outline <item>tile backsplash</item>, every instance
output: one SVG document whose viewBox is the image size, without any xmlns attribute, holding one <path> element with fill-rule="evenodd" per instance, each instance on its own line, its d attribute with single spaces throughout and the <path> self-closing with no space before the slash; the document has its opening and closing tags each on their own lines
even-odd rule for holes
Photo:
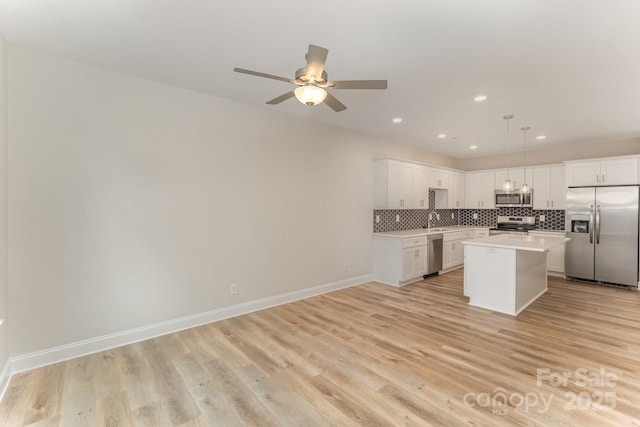
<svg viewBox="0 0 640 427">
<path fill-rule="evenodd" d="M 439 227 L 455 225 L 459 225 L 459 209 L 435 209 L 435 190 L 429 190 L 429 209 L 410 209 L 394 210 L 390 209 L 378 210 L 373 210 L 373 231 L 377 232 L 396 231 L 401 230 L 422 228 L 427 226 L 429 214 L 433 212 L 431 225 L 435 227 Z M 375 223 L 376 215 L 380 215 L 380 223 Z M 400 221 L 396 223 L 396 215 L 400 215 Z M 440 219 L 436 219 L 436 215 L 440 215 Z"/>
<path fill-rule="evenodd" d="M 565 210 L 534 210 L 530 208 L 469 209 L 435 209 L 435 191 L 429 190 L 429 209 L 377 210 L 373 210 L 373 232 L 379 232 L 394 231 L 427 227 L 429 213 L 433 213 L 441 215 L 439 221 L 434 214 L 431 226 L 438 227 L 457 225 L 465 225 L 483 227 L 496 227 L 497 216 L 536 216 L 536 228 L 543 230 L 564 230 L 565 220 Z M 380 215 L 380 223 L 375 223 L 376 215 Z M 540 222 L 540 215 L 544 215 L 546 221 Z M 400 215 L 400 221 L 396 223 L 396 215 Z M 474 214 L 477 214 L 477 219 L 474 219 Z"/>
<path fill-rule="evenodd" d="M 496 227 L 497 216 L 536 216 L 536 228 L 543 230 L 564 230 L 565 224 L 565 210 L 534 210 L 531 208 L 499 208 L 497 209 L 462 209 L 459 211 L 460 225 L 465 225 L 487 227 Z M 540 221 L 540 215 L 544 215 L 546 221 L 542 222 Z M 474 219 L 474 214 L 477 214 L 477 219 Z"/>
</svg>

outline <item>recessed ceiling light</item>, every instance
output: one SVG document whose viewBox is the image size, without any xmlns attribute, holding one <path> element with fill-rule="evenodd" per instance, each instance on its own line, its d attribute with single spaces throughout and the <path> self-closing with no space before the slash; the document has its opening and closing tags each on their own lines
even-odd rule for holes
<svg viewBox="0 0 640 427">
<path fill-rule="evenodd" d="M 438 138 L 443 139 L 447 137 L 447 134 L 443 133 L 441 133 L 437 135 Z"/>
<path fill-rule="evenodd" d="M 485 95 L 480 94 L 482 95 L 477 95 L 474 99 L 474 101 L 480 103 L 486 101 L 488 97 Z"/>
<path fill-rule="evenodd" d="M 538 140 L 542 140 L 546 139 L 546 136 L 544 135 L 538 135 L 540 136 L 536 136 L 537 141 Z"/>
<path fill-rule="evenodd" d="M 392 122 L 396 124 L 400 123 L 404 120 L 400 117 L 397 117 L 392 119 Z"/>
<path fill-rule="evenodd" d="M 469 148 L 469 149 L 474 150 L 478 148 L 478 146 L 476 145 L 471 145 Z"/>
</svg>

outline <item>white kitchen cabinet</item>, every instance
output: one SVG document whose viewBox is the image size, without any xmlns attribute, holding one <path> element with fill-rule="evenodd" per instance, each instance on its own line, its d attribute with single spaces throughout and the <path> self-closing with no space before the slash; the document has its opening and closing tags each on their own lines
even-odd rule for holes
<svg viewBox="0 0 640 427">
<path fill-rule="evenodd" d="M 638 184 L 638 156 L 625 156 L 620 157 L 601 159 L 595 159 L 584 161 L 575 161 L 565 162 L 566 172 L 566 183 L 567 187 L 582 186 L 620 185 Z"/>
<path fill-rule="evenodd" d="M 449 171 L 441 169 L 429 168 L 429 187 L 432 189 L 449 189 L 449 174 L 448 176 Z"/>
<path fill-rule="evenodd" d="M 413 209 L 429 209 L 429 169 L 425 166 L 414 164 L 413 167 Z"/>
<path fill-rule="evenodd" d="M 553 210 L 551 209 L 561 210 L 565 209 L 566 201 L 565 168 L 563 165 L 554 166 L 536 167 L 532 169 L 533 175 L 533 183 L 531 187 L 533 190 L 533 209 L 538 210 Z"/>
<path fill-rule="evenodd" d="M 463 173 L 450 171 L 449 174 L 449 186 L 448 209 L 460 209 L 465 207 L 466 194 L 465 193 L 465 174 Z"/>
<path fill-rule="evenodd" d="M 421 280 L 428 270 L 428 240 L 427 235 L 403 238 L 383 235 L 374 235 L 374 280 L 394 286 L 403 286 Z"/>
<path fill-rule="evenodd" d="M 464 173 L 452 171 L 448 171 L 448 190 L 436 190 L 435 195 L 435 209 L 461 209 L 465 207 L 466 200 L 465 183 L 466 178 Z"/>
<path fill-rule="evenodd" d="M 427 246 L 419 246 L 417 247 L 412 247 L 403 249 L 403 273 L 402 277 L 403 281 L 410 280 L 414 278 L 424 276 L 427 272 Z"/>
<path fill-rule="evenodd" d="M 462 241 L 474 238 L 474 230 L 463 230 L 465 231 L 448 232 L 443 234 L 443 262 L 442 269 L 443 271 L 453 269 L 462 266 L 464 261 L 464 255 Z"/>
<path fill-rule="evenodd" d="M 508 174 L 509 178 L 513 185 L 513 190 L 518 190 L 522 185 L 524 181 L 524 168 L 510 168 Z M 507 169 L 497 170 L 494 173 L 495 178 L 494 181 L 494 190 L 502 190 L 504 182 L 507 177 Z M 527 169 L 527 181 L 531 179 L 530 173 L 530 169 Z M 528 182 L 529 186 L 532 183 Z"/>
<path fill-rule="evenodd" d="M 488 227 L 484 229 L 476 229 L 475 228 L 473 237 L 476 238 L 488 237 L 490 235 Z"/>
<path fill-rule="evenodd" d="M 426 166 L 388 159 L 375 161 L 375 184 L 374 209 L 427 209 L 429 206 L 428 202 L 429 170 Z"/>
<path fill-rule="evenodd" d="M 466 174 L 466 190 L 467 198 L 466 209 L 494 209 L 494 184 L 495 176 L 493 171 L 483 171 L 481 172 L 470 172 Z"/>
<path fill-rule="evenodd" d="M 565 244 L 555 246 L 549 249 L 547 256 L 547 272 L 549 275 L 560 276 L 564 276 L 565 270 Z M 542 237 L 565 237 L 565 233 L 563 232 L 530 231 L 528 235 Z"/>
</svg>

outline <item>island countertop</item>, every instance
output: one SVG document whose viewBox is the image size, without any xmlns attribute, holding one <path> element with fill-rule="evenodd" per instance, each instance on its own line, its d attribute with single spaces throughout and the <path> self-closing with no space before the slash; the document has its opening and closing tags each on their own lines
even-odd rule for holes
<svg viewBox="0 0 640 427">
<path fill-rule="evenodd" d="M 511 234 L 502 234 L 462 241 L 462 245 L 470 245 L 529 251 L 540 252 L 545 252 L 555 246 L 563 244 L 567 240 L 565 237 L 545 236 L 517 235 Z"/>
</svg>

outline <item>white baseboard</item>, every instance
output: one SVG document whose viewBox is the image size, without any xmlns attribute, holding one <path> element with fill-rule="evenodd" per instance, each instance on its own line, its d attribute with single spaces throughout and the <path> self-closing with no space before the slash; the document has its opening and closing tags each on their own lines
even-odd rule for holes
<svg viewBox="0 0 640 427">
<path fill-rule="evenodd" d="M 372 281 L 372 275 L 368 274 L 339 281 L 252 301 L 245 302 L 235 305 L 138 328 L 76 342 L 10 358 L 0 380 L 8 382 L 10 375 L 94 353 L 141 341 L 217 321 L 288 303 L 337 290 L 354 286 Z"/>
</svg>

